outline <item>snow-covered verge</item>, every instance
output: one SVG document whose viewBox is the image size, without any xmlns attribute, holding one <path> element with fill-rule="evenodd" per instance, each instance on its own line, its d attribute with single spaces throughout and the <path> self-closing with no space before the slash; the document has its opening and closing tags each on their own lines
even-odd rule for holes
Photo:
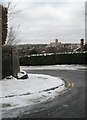
<svg viewBox="0 0 87 120">
<path fill-rule="evenodd" d="M 62 70 L 83 70 L 87 69 L 87 66 L 81 65 L 51 65 L 47 66 L 21 66 L 21 69 L 26 70 L 44 70 L 42 69 L 47 70 L 59 70 L 57 69 Z"/>
<path fill-rule="evenodd" d="M 33 105 L 39 103 L 37 102 L 42 102 L 49 99 L 49 98 L 51 99 L 55 97 L 55 96 L 59 94 L 59 92 L 65 89 L 65 85 L 64 80 L 63 82 L 60 78 L 56 77 L 53 77 L 48 75 L 38 74 L 28 74 L 29 79 L 17 79 L 13 77 L 12 77 L 9 79 L 0 80 L 0 86 L 2 86 L 2 89 L 0 89 L 0 108 L 7 110 L 20 107 L 28 105 Z"/>
</svg>

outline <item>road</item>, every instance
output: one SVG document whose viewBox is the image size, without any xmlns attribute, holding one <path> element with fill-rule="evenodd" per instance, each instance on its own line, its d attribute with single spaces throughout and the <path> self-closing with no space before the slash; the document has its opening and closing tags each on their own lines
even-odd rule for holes
<svg viewBox="0 0 87 120">
<path fill-rule="evenodd" d="M 60 95 L 55 97 L 55 98 L 47 100 L 47 101 L 40 103 L 40 102 L 33 106 L 33 108 L 31 109 L 27 106 L 9 111 L 3 114 L 2 113 L 3 119 L 6 115 L 7 116 L 11 118 L 21 119 L 22 118 L 85 118 L 85 86 L 85 70 L 28 70 L 27 73 L 42 74 L 50 75 L 58 77 L 60 77 L 65 81 L 66 85 L 66 90 L 60 93 Z"/>
<path fill-rule="evenodd" d="M 27 109 L 26 112 L 23 114 L 19 115 L 19 118 L 85 118 L 85 71 L 83 70 L 34 70 L 36 71 L 32 70 L 27 71 L 28 73 L 43 74 L 55 76 L 59 76 L 60 77 L 66 81 L 66 86 L 68 89 L 68 90 L 56 97 L 52 100 L 47 101 L 41 104 L 41 103 L 35 106 L 33 111 L 32 112 L 28 114 L 28 113 Z"/>
</svg>

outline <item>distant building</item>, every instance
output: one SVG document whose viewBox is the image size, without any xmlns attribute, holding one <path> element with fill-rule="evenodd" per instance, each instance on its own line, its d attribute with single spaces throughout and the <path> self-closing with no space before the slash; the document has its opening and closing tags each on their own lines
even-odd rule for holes
<svg viewBox="0 0 87 120">
<path fill-rule="evenodd" d="M 80 39 L 81 43 L 81 52 L 83 52 L 84 46 L 84 39 Z"/>
<path fill-rule="evenodd" d="M 55 42 L 50 42 L 50 45 L 48 46 L 53 47 L 61 47 L 62 46 L 61 42 L 58 41 L 58 39 L 55 39 Z"/>
<path fill-rule="evenodd" d="M 80 52 L 87 51 L 87 44 L 84 44 L 84 39 L 80 39 L 80 46 L 76 49 L 73 51 L 79 51 Z"/>
</svg>

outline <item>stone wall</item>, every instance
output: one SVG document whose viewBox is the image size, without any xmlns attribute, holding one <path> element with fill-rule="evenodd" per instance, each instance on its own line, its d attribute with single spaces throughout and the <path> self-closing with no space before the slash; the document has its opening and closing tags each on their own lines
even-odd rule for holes
<svg viewBox="0 0 87 120">
<path fill-rule="evenodd" d="M 13 75 L 15 78 L 20 70 L 19 61 L 17 49 L 15 47 L 7 46 L 3 46 L 2 49 L 2 78 L 5 78 L 6 76 Z"/>
</svg>

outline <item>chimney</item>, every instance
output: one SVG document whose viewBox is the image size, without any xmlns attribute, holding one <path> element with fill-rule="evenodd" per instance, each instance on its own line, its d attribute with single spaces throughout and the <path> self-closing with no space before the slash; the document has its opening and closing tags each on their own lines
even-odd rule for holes
<svg viewBox="0 0 87 120">
<path fill-rule="evenodd" d="M 57 44 L 58 43 L 58 39 L 55 39 L 55 43 Z"/>
<path fill-rule="evenodd" d="M 84 40 L 85 39 L 80 39 L 81 43 L 81 52 L 83 52 Z"/>
</svg>

